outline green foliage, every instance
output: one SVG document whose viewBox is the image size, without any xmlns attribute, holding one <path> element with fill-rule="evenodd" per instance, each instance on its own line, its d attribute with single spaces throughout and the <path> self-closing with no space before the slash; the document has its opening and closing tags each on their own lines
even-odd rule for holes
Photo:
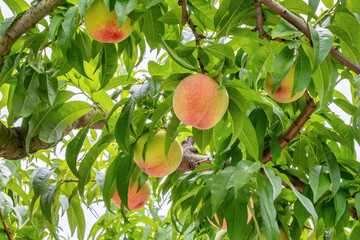
<svg viewBox="0 0 360 240">
<path fill-rule="evenodd" d="M 19 152 L 30 155 L 19 160 L 0 160 L 0 206 L 2 219 L 9 227 L 14 239 L 59 239 L 66 238 L 59 224 L 66 213 L 72 239 L 259 239 L 262 232 L 266 239 L 279 239 L 280 228 L 292 239 L 306 239 L 308 228 L 314 228 L 317 236 L 330 233 L 336 239 L 358 239 L 360 232 L 359 222 L 349 215 L 360 214 L 359 146 L 360 142 L 360 77 L 329 55 L 330 50 L 335 47 L 356 64 L 360 64 L 360 0 L 339 1 L 325 0 L 287 0 L 275 1 L 302 18 L 310 29 L 311 41 L 296 28 L 263 4 L 264 30 L 273 37 L 283 38 L 285 42 L 261 39 L 255 29 L 257 21 L 253 1 L 243 0 L 187 0 L 187 21 L 184 27 L 182 9 L 177 0 L 105 0 L 107 7 L 117 13 L 119 25 L 129 16 L 135 28 L 128 38 L 118 43 L 100 43 L 90 37 L 83 23 L 83 16 L 94 0 L 67 0 L 18 39 L 4 58 L 0 76 L 0 105 L 1 115 L 0 138 L 0 154 Z M 194 73 L 202 73 L 210 76 L 228 91 L 229 105 L 226 113 L 216 126 L 207 130 L 200 130 L 182 123 L 171 109 L 174 90 L 181 80 Z M 196 162 L 194 171 L 175 172 L 161 179 L 147 176 L 133 161 L 133 146 L 140 136 L 149 132 L 149 140 L 160 129 L 166 129 L 165 156 L 169 156 L 170 144 L 175 139 L 181 141 L 192 135 L 195 142 L 194 148 L 185 150 L 200 158 L 206 155 L 211 162 Z M 307 104 L 305 96 L 290 104 L 277 103 L 266 95 L 263 84 L 268 73 L 274 78 L 273 93 L 277 90 L 286 75 L 294 65 L 295 73 L 292 95 L 305 88 L 316 103 L 316 110 L 293 139 L 284 139 L 286 147 L 280 145 L 278 140 L 295 121 Z M 148 178 L 152 186 L 151 198 L 144 208 L 134 211 L 126 211 L 130 178 L 133 185 L 137 180 L 142 185 Z M 4 0 L 11 13 L 8 17 L 2 8 L 0 12 L 0 37 L 6 36 L 7 30 L 31 7 L 25 0 Z M 95 204 L 106 205 L 91 228 L 87 230 L 87 208 L 91 209 Z M 118 209 L 111 201 L 116 188 L 124 206 Z M 264 165 L 261 161 L 270 150 L 272 159 Z M 216 229 L 210 223 L 221 226 L 226 219 L 227 230 Z M 20 140 L 12 145 L 7 138 L 18 135 Z M 5 126 L 14 129 L 9 136 L 4 133 Z M 340 118 L 335 106 L 343 112 Z M 194 40 L 194 30 L 200 35 Z M 71 132 L 75 126 L 81 130 Z"/>
</svg>

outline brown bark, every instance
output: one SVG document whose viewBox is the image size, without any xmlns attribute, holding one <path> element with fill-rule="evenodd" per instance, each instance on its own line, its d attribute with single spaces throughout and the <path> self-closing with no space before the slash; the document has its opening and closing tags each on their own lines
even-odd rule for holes
<svg viewBox="0 0 360 240">
<path fill-rule="evenodd" d="M 0 38 L 0 73 L 4 62 L 3 58 L 10 53 L 12 45 L 27 31 L 32 28 L 41 20 L 46 16 L 51 13 L 54 9 L 66 0 L 40 0 L 20 17 L 11 23 L 11 24 L 5 32 L 4 36 Z"/>
<path fill-rule="evenodd" d="M 11 160 L 15 160 L 27 157 L 29 153 L 33 153 L 43 149 L 47 149 L 51 147 L 51 144 L 41 141 L 38 136 L 33 137 L 30 142 L 29 151 L 27 154 L 25 146 L 25 141 L 28 131 L 28 125 L 20 127 L 7 128 L 4 124 L 0 122 L 0 157 Z M 63 137 L 67 135 L 72 130 L 84 127 L 89 124 L 92 118 L 97 114 L 103 114 L 103 112 L 99 110 L 94 108 L 71 124 L 64 130 Z M 90 128 L 97 129 L 102 129 L 104 125 L 104 120 L 94 123 Z"/>
</svg>

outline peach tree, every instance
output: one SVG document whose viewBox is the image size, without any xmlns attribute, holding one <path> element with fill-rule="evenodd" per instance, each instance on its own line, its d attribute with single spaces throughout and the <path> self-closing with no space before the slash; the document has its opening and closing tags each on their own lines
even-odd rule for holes
<svg viewBox="0 0 360 240">
<path fill-rule="evenodd" d="M 0 239 L 226 239 L 307 239 L 358 239 L 360 232 L 358 217 L 360 210 L 360 167 L 359 158 L 360 128 L 360 0 L 68 0 L 4 0 L 0 6 L 0 191 Z M 88 215 L 95 206 L 97 220 L 89 223 Z"/>
</svg>

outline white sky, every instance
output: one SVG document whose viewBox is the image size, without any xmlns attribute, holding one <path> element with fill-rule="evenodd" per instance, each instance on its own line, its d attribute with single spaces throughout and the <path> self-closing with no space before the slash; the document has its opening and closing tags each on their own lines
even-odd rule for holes
<svg viewBox="0 0 360 240">
<path fill-rule="evenodd" d="M 82 206 L 84 211 L 86 222 L 86 228 L 85 239 L 86 239 L 93 225 L 97 220 L 93 213 L 92 214 L 90 209 L 86 209 L 85 205 Z M 77 239 L 76 234 L 71 238 L 67 218 L 65 213 L 64 216 L 60 218 L 60 222 L 59 225 L 63 230 L 60 234 L 69 238 L 67 239 Z M 147 65 L 150 60 L 156 61 L 156 53 L 154 50 L 151 54 L 148 47 L 144 59 L 138 68 L 146 71 L 147 73 Z M 343 119 L 346 124 L 351 124 L 351 117 L 334 104 L 330 104 L 330 108 L 334 113 L 338 115 Z M 336 90 L 344 94 L 344 96 L 351 96 L 350 88 L 350 83 L 347 81 L 342 81 L 336 86 Z M 11 10 L 7 7 L 3 1 L 0 1 L 0 8 L 5 19 L 12 16 Z M 105 207 L 103 203 L 90 205 L 97 214 L 97 215 L 102 216 L 105 212 Z M 169 208 L 169 205 L 164 204 L 163 209 L 160 211 L 160 215 L 166 215 Z M 360 156 L 360 148 L 359 146 L 355 141 L 357 156 Z M 323 9 L 327 9 L 320 2 L 320 7 L 318 8 L 317 15 Z M 31 0 L 25 0 L 30 4 Z M 146 73 L 138 73 L 141 75 L 140 76 Z M 347 100 L 351 100 L 351 97 L 350 98 Z"/>
</svg>

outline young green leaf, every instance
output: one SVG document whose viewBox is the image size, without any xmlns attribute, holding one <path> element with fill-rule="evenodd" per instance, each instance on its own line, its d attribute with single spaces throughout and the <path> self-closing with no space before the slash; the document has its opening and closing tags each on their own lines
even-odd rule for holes
<svg viewBox="0 0 360 240">
<path fill-rule="evenodd" d="M 115 137 L 118 144 L 120 148 L 124 151 L 129 153 L 129 142 L 130 138 L 131 124 L 133 117 L 133 113 L 135 105 L 133 98 L 129 98 L 127 102 L 125 104 L 117 121 L 115 127 Z"/>
<path fill-rule="evenodd" d="M 323 170 L 323 166 L 321 165 L 317 165 L 313 167 L 310 169 L 309 180 L 310 186 L 314 194 L 313 197 L 313 201 L 316 202 L 325 192 L 329 190 L 331 182 L 328 176 Z"/>
<path fill-rule="evenodd" d="M 328 29 L 322 28 L 317 28 L 315 29 L 309 24 L 310 31 L 313 44 L 313 47 L 315 55 L 315 63 L 313 69 L 314 72 L 320 64 L 330 52 L 333 42 L 333 35 Z"/>
</svg>

